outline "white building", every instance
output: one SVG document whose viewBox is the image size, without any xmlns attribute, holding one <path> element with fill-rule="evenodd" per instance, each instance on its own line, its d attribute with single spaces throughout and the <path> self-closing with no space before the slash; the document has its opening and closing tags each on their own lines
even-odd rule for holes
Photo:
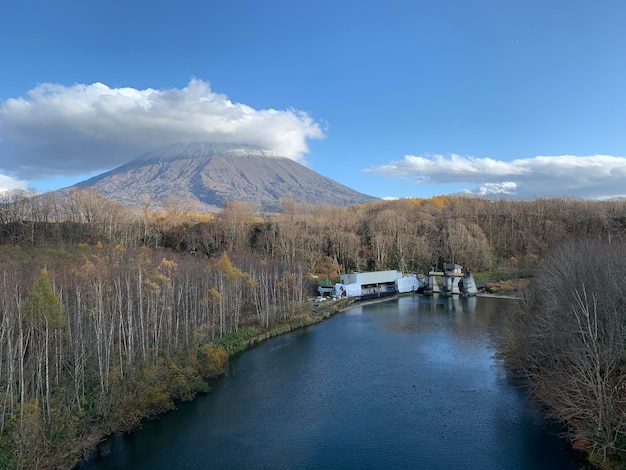
<svg viewBox="0 0 626 470">
<path fill-rule="evenodd" d="M 335 285 L 335 296 L 340 297 L 361 297 L 368 298 L 379 297 L 396 294 L 396 293 L 417 292 L 420 286 L 420 282 L 415 275 L 407 276 L 403 276 L 402 272 L 395 270 L 389 270 L 387 271 L 363 272 L 344 274 L 340 274 L 340 284 Z"/>
</svg>

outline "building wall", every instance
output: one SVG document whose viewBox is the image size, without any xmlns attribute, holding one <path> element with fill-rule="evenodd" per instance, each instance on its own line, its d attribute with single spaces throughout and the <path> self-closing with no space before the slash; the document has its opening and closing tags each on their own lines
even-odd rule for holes
<svg viewBox="0 0 626 470">
<path fill-rule="evenodd" d="M 402 276 L 402 272 L 395 270 L 389 270 L 387 271 L 367 272 L 344 274 L 340 274 L 340 280 L 342 284 L 352 284 L 356 283 L 362 285 L 380 284 L 389 283 L 393 283 Z"/>
</svg>

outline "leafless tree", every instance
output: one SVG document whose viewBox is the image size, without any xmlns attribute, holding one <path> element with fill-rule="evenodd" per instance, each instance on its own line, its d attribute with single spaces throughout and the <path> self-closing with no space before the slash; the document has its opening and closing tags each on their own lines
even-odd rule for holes
<svg viewBox="0 0 626 470">
<path fill-rule="evenodd" d="M 533 284 L 530 299 L 512 322 L 509 340 L 517 365 L 526 375 L 535 393 L 546 404 L 553 415 L 567 425 L 572 439 L 579 446 L 600 454 L 603 459 L 609 456 L 621 458 L 626 451 L 626 370 L 624 365 L 626 357 L 626 246 L 596 242 L 583 241 L 566 243 L 554 249 L 546 259 L 539 274 Z"/>
</svg>

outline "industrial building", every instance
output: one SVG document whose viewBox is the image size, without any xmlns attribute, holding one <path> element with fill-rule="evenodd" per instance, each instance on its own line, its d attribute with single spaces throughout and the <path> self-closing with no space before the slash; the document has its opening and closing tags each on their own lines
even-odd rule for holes
<svg viewBox="0 0 626 470">
<path fill-rule="evenodd" d="M 333 295 L 338 298 L 347 297 L 358 297 L 363 299 L 374 298 L 392 295 L 399 293 L 416 292 L 422 286 L 416 275 L 403 275 L 402 271 L 392 270 L 386 271 L 364 272 L 340 274 L 340 283 L 335 285 L 334 291 Z"/>
</svg>

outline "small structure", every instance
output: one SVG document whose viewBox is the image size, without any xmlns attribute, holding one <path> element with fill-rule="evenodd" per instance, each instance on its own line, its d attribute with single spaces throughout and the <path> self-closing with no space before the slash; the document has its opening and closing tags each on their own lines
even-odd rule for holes
<svg viewBox="0 0 626 470">
<path fill-rule="evenodd" d="M 468 296 L 474 296 L 478 294 L 478 290 L 476 282 L 470 270 L 466 270 L 465 275 L 463 279 L 462 291 L 463 295 Z"/>
<path fill-rule="evenodd" d="M 332 295 L 334 290 L 334 287 L 330 279 L 326 279 L 324 280 L 319 282 L 317 290 L 318 294 L 323 297 L 328 297 Z"/>
<path fill-rule="evenodd" d="M 358 285 L 361 291 L 360 298 L 372 298 L 396 294 L 396 280 L 402 277 L 402 272 L 395 270 L 385 271 L 365 272 L 345 274 L 340 275 L 340 280 L 343 284 L 350 285 Z M 358 289 L 353 288 L 352 291 L 357 291 Z"/>
<path fill-rule="evenodd" d="M 451 295 L 460 294 L 469 296 L 478 294 L 476 283 L 470 270 L 463 271 L 463 267 L 459 265 L 450 263 L 445 263 L 443 272 L 437 272 L 432 268 L 427 274 L 424 284 L 424 294 L 427 295 L 438 293 L 445 295 Z M 439 285 L 438 278 L 442 279 L 442 285 Z"/>
<path fill-rule="evenodd" d="M 442 293 L 450 295 L 451 294 L 462 294 L 459 286 L 459 282 L 464 275 L 463 272 L 463 267 L 459 265 L 451 263 L 444 264 L 443 286 Z"/>
<path fill-rule="evenodd" d="M 335 285 L 335 295 L 338 297 L 351 297 L 372 298 L 392 295 L 397 292 L 396 281 L 402 277 L 402 272 L 394 270 L 386 271 L 363 272 L 344 274 L 340 274 L 340 284 Z"/>
<path fill-rule="evenodd" d="M 409 274 L 401 277 L 396 280 L 396 289 L 397 293 L 410 293 L 408 292 L 416 293 L 424 286 L 416 274 Z"/>
</svg>

